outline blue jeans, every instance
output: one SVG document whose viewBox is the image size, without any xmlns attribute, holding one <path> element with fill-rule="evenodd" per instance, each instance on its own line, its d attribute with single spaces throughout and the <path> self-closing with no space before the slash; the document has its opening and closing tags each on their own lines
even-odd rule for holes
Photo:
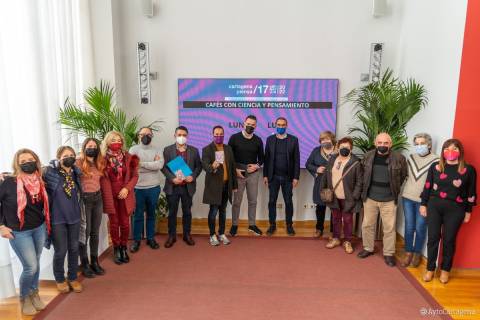
<svg viewBox="0 0 480 320">
<path fill-rule="evenodd" d="M 144 225 L 144 214 L 146 210 L 146 238 L 150 240 L 154 238 L 155 232 L 156 212 L 156 207 L 159 197 L 161 190 L 160 186 L 150 188 L 146 189 L 135 189 L 136 207 L 134 216 L 133 231 L 134 236 L 134 240 L 140 241 L 142 237 L 142 233 Z"/>
<path fill-rule="evenodd" d="M 11 246 L 21 262 L 23 269 L 20 279 L 20 297 L 23 298 L 29 295 L 34 290 L 38 290 L 39 277 L 40 271 L 40 259 L 43 247 L 46 240 L 46 227 L 44 223 L 38 227 L 34 229 L 22 231 L 12 231 L 14 239 L 9 240 Z"/>
<path fill-rule="evenodd" d="M 405 230 L 404 234 L 405 242 L 405 251 L 412 253 L 421 253 L 425 243 L 427 227 L 426 218 L 421 216 L 419 210 L 421 203 L 402 197 L 403 208 L 405 217 Z"/>
</svg>

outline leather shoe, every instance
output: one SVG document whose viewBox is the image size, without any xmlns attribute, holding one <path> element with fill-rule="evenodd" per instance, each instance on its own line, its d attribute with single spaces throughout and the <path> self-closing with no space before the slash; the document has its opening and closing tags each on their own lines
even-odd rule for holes
<svg viewBox="0 0 480 320">
<path fill-rule="evenodd" d="M 364 249 L 360 251 L 357 255 L 357 257 L 363 259 L 368 257 L 374 254 L 374 252 L 371 252 L 367 250 Z"/>
<path fill-rule="evenodd" d="M 387 265 L 391 267 L 394 267 L 396 264 L 395 258 L 392 256 L 384 256 L 384 260 Z"/>
<path fill-rule="evenodd" d="M 103 275 L 105 274 L 105 270 L 100 266 L 98 259 L 98 257 L 92 255 L 90 258 L 91 263 L 90 266 L 93 272 L 97 275 Z"/>
<path fill-rule="evenodd" d="M 410 265 L 413 258 L 413 253 L 409 252 L 407 252 L 406 254 L 405 252 L 405 256 L 404 259 L 401 264 L 402 267 L 408 267 Z"/>
<path fill-rule="evenodd" d="M 151 238 L 153 239 L 149 239 L 146 241 L 147 245 L 151 247 L 151 249 L 158 249 L 160 247 L 158 243 L 157 243 L 155 239 Z"/>
<path fill-rule="evenodd" d="M 184 236 L 183 239 L 186 244 L 190 246 L 194 246 L 195 244 L 195 242 L 190 234 L 188 234 Z"/>
<path fill-rule="evenodd" d="M 121 250 L 120 246 L 116 246 L 115 248 L 114 246 L 114 260 L 115 264 L 119 265 L 123 263 L 123 262 L 121 254 Z"/>
<path fill-rule="evenodd" d="M 119 247 L 121 248 L 121 254 L 122 262 L 124 263 L 128 263 L 130 260 L 127 252 L 127 248 L 128 247 L 124 246 Z"/>
<path fill-rule="evenodd" d="M 88 260 L 88 258 L 82 258 L 81 260 L 81 264 L 82 274 L 87 278 L 93 278 L 95 277 L 95 273 L 94 272 L 90 267 Z"/>
<path fill-rule="evenodd" d="M 134 253 L 138 251 L 140 247 L 141 242 L 136 240 L 135 240 L 131 246 L 130 247 L 130 252 Z"/>
<path fill-rule="evenodd" d="M 173 246 L 173 245 L 176 241 L 176 238 L 172 236 L 169 236 L 167 240 L 164 245 L 165 248 L 169 248 Z"/>
</svg>

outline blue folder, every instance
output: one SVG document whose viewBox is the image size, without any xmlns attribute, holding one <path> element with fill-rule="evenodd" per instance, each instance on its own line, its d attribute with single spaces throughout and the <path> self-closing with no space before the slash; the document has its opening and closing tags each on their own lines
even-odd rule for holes
<svg viewBox="0 0 480 320">
<path fill-rule="evenodd" d="M 185 177 L 191 176 L 193 172 L 192 171 L 184 160 L 181 156 L 178 156 L 166 164 L 173 174 L 175 174 L 179 170 L 182 172 Z"/>
</svg>

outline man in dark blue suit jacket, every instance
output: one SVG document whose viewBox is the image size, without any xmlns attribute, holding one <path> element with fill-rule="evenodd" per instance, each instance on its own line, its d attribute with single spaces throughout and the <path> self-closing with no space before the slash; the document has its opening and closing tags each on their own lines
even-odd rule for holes
<svg viewBox="0 0 480 320">
<path fill-rule="evenodd" d="M 168 217 L 168 238 L 164 246 L 169 249 L 176 241 L 176 222 L 179 203 L 181 200 L 182 208 L 183 240 L 189 245 L 196 244 L 191 236 L 191 223 L 192 217 L 191 213 L 192 199 L 196 190 L 196 180 L 202 171 L 202 165 L 198 149 L 187 144 L 188 129 L 182 125 L 175 129 L 175 135 L 176 143 L 166 147 L 163 152 L 165 161 L 165 165 L 161 171 L 165 175 L 166 179 L 164 190 L 167 198 L 169 212 Z M 175 173 L 168 168 L 167 164 L 180 155 L 192 171 L 191 175 L 184 177 L 179 172 Z"/>
<path fill-rule="evenodd" d="M 281 188 L 285 203 L 285 208 L 287 229 L 287 233 L 291 236 L 295 235 L 292 218 L 293 218 L 293 188 L 297 186 L 300 174 L 300 156 L 299 145 L 297 137 L 286 133 L 287 125 L 287 120 L 280 116 L 276 121 L 276 134 L 268 137 L 266 143 L 263 174 L 264 174 L 264 183 L 269 187 L 269 220 L 270 226 L 266 234 L 270 236 L 276 231 L 276 204 L 280 188 Z"/>
</svg>

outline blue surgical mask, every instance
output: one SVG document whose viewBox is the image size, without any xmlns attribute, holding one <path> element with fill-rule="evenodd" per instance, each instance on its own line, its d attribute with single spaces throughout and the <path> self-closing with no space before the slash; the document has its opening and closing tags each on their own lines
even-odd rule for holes
<svg viewBox="0 0 480 320">
<path fill-rule="evenodd" d="M 286 130 L 286 128 L 281 128 L 277 127 L 276 130 L 279 135 L 281 135 L 285 134 Z"/>
<path fill-rule="evenodd" d="M 420 144 L 422 145 L 415 145 L 415 151 L 418 155 L 423 156 L 427 155 L 430 152 L 428 146 L 424 144 Z"/>
</svg>

